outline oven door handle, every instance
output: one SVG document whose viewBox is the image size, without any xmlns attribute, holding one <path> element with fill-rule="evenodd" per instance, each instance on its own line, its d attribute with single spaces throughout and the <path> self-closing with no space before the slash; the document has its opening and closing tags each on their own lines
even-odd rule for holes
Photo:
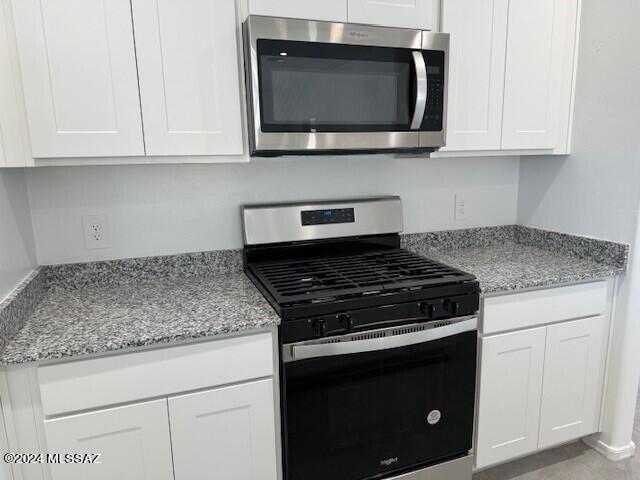
<svg viewBox="0 0 640 480">
<path fill-rule="evenodd" d="M 424 117 L 426 107 L 428 91 L 428 80 L 425 61 L 422 51 L 412 51 L 414 65 L 416 73 L 416 99 L 412 121 L 410 126 L 411 130 L 418 130 L 422 124 Z"/>
<path fill-rule="evenodd" d="M 294 345 L 290 346 L 290 354 L 285 362 L 323 357 L 370 352 L 385 350 L 429 342 L 463 333 L 477 330 L 477 318 L 473 317 L 453 324 L 400 335 L 384 336 L 379 338 L 331 343 Z M 367 333 L 375 334 L 375 330 Z"/>
</svg>

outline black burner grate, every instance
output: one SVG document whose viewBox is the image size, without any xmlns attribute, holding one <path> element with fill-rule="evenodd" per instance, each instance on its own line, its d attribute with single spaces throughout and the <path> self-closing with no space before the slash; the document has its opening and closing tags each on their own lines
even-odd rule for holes
<svg viewBox="0 0 640 480">
<path fill-rule="evenodd" d="M 249 264 L 251 270 L 280 305 L 303 303 L 316 303 L 333 301 L 337 299 L 444 284 L 474 280 L 472 275 L 401 249 L 394 249 L 343 256 L 337 256 L 322 258 L 253 262 Z"/>
</svg>

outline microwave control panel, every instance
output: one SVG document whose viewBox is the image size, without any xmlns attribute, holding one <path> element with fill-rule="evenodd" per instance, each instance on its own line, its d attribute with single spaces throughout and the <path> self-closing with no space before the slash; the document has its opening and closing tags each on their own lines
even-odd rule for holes
<svg viewBox="0 0 640 480">
<path fill-rule="evenodd" d="M 421 130 L 426 131 L 439 131 L 443 130 L 443 126 L 445 75 L 445 53 L 440 51 L 423 51 L 426 65 L 427 81 L 427 98 L 426 107 Z"/>
</svg>

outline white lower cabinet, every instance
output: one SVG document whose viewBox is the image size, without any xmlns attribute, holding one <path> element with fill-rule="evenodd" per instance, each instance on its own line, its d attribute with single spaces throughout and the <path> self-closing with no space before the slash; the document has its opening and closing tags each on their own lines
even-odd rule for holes
<svg viewBox="0 0 640 480">
<path fill-rule="evenodd" d="M 17 480 L 277 480 L 280 474 L 280 433 L 275 415 L 279 407 L 274 365 L 276 329 L 205 341 L 70 361 L 3 370 L 0 374 L 6 378 L 6 395 L 2 399 L 2 410 L 8 429 L 9 451 L 48 454 L 100 454 L 99 464 L 65 464 L 50 463 L 13 465 Z"/>
<path fill-rule="evenodd" d="M 476 451 L 476 467 L 480 468 L 532 452 L 537 449 L 541 395 L 545 349 L 546 328 L 542 327 L 519 332 L 498 335 L 481 340 L 481 371 L 479 383 L 478 417 Z"/>
<path fill-rule="evenodd" d="M 548 327 L 544 369 L 544 378 L 541 410 L 539 448 L 549 447 L 590 434 L 597 430 L 597 422 L 601 388 L 604 330 L 604 320 L 602 316 L 598 316 Z"/>
<path fill-rule="evenodd" d="M 479 387 L 476 438 L 476 468 L 480 469 L 598 432 L 604 377 L 608 321 L 606 315 L 595 315 L 586 318 L 508 333 L 486 336 L 481 339 Z"/>
<path fill-rule="evenodd" d="M 100 454 L 100 464 L 51 464 L 51 476 L 53 480 L 173 480 L 173 472 L 169 428 L 166 399 L 87 413 L 46 421 L 44 426 L 49 454 L 61 453 Z"/>
<path fill-rule="evenodd" d="M 173 397 L 169 399 L 169 409 L 175 473 L 175 480 L 223 479 L 228 480 L 276 480 L 278 475 L 276 449 L 275 414 L 273 381 L 269 379 L 202 392 Z"/>
</svg>

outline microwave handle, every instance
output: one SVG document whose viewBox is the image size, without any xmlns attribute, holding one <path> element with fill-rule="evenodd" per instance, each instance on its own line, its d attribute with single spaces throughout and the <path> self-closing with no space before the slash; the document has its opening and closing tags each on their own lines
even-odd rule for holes
<svg viewBox="0 0 640 480">
<path fill-rule="evenodd" d="M 284 362 L 306 359 L 385 350 L 429 342 L 463 333 L 477 330 L 477 317 L 472 317 L 450 325 L 399 335 L 387 336 L 362 340 L 320 344 L 295 345 L 291 346 L 291 356 Z M 375 330 L 367 333 L 375 334 Z"/>
<path fill-rule="evenodd" d="M 412 53 L 416 76 L 416 98 L 414 112 L 410 128 L 413 130 L 418 130 L 422 123 L 424 116 L 427 102 L 428 82 L 426 66 L 422 51 L 413 51 Z"/>
</svg>

